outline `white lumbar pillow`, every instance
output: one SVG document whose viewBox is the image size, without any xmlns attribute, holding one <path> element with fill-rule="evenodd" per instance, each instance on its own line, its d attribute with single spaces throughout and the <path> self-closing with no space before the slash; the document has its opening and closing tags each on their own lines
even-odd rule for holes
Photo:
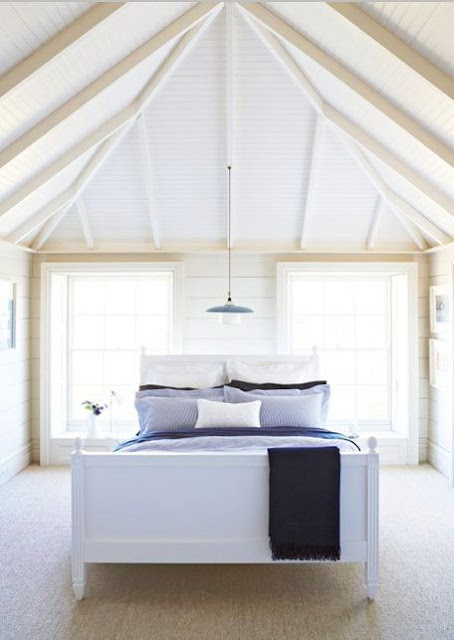
<svg viewBox="0 0 454 640">
<path fill-rule="evenodd" d="M 240 404 L 234 403 L 221 403 L 200 399 L 197 401 L 198 409 L 198 416 L 196 428 L 236 427 L 245 427 L 260 428 L 260 417 L 261 401 L 254 401 Z"/>
</svg>

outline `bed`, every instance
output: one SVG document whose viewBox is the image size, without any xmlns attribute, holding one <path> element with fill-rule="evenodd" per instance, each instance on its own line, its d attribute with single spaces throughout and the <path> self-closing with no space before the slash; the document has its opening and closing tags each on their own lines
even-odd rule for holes
<svg viewBox="0 0 454 640">
<path fill-rule="evenodd" d="M 243 446 L 217 450 L 189 445 L 180 446 L 183 439 L 175 438 L 176 446 L 168 448 L 155 445 L 161 440 L 157 435 L 149 447 L 127 446 L 121 451 L 96 453 L 84 451 L 82 439 L 76 439 L 71 461 L 72 467 L 72 584 L 76 599 L 83 599 L 85 589 L 85 565 L 90 563 L 275 563 L 271 555 L 268 529 L 269 519 L 269 479 L 270 471 L 266 440 L 258 446 Z M 378 587 L 378 456 L 376 438 L 370 437 L 367 452 L 340 449 L 340 491 L 339 496 L 340 562 L 365 564 L 366 595 L 371 600 L 375 599 Z M 182 375 L 186 363 L 224 362 L 236 356 L 176 356 L 158 357 L 141 354 L 141 382 L 146 381 L 149 369 L 159 363 L 182 363 Z M 246 356 L 249 363 L 300 362 L 316 370 L 316 353 L 304 356 Z"/>
</svg>

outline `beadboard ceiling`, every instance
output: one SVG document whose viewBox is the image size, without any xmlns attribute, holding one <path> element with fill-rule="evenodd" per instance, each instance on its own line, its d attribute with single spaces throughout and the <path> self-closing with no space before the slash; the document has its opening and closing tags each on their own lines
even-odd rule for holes
<svg viewBox="0 0 454 640">
<path fill-rule="evenodd" d="M 167 1 L 135 3 L 52 2 L 0 3 L 0 196 L 0 238 L 29 250 L 48 252 L 222 251 L 226 249 L 227 164 L 232 164 L 232 249 L 263 252 L 422 252 L 447 244 L 454 240 L 454 105 L 453 101 L 454 3 L 357 3 L 289 2 L 206 4 Z"/>
</svg>

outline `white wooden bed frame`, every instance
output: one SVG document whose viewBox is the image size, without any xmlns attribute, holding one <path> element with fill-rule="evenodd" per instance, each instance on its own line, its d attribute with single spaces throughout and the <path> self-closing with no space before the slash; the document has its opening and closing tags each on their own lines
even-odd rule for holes
<svg viewBox="0 0 454 640">
<path fill-rule="evenodd" d="M 269 471 L 267 452 L 142 452 L 94 453 L 83 451 L 82 440 L 78 437 L 72 457 L 72 583 L 76 599 L 83 599 L 85 586 L 85 564 L 90 563 L 272 563 L 268 534 Z M 365 563 L 367 598 L 375 599 L 378 587 L 378 456 L 376 438 L 370 437 L 368 452 L 341 452 L 340 522 L 341 562 Z M 297 359 L 290 356 L 243 356 L 230 359 L 278 361 Z M 225 356 L 175 356 L 169 358 L 182 361 L 219 360 Z"/>
</svg>

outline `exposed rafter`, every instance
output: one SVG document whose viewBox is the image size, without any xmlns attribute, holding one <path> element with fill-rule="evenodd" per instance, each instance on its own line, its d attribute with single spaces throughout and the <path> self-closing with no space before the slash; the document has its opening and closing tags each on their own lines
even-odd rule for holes
<svg viewBox="0 0 454 640">
<path fill-rule="evenodd" d="M 291 44 L 331 74 L 382 113 L 408 134 L 451 167 L 454 163 L 454 153 L 452 149 L 391 102 L 387 98 L 325 51 L 321 49 L 314 43 L 281 18 L 259 3 L 247 2 L 241 4 L 251 15 L 269 30 Z"/>
<path fill-rule="evenodd" d="M 432 85 L 452 99 L 454 99 L 454 80 L 422 55 L 418 51 L 407 44 L 361 9 L 358 5 L 352 2 L 327 3 L 330 8 L 335 11 L 399 60 Z"/>
<path fill-rule="evenodd" d="M 236 192 L 235 185 L 235 167 L 233 166 L 234 154 L 234 128 L 235 124 L 234 119 L 234 34 L 233 30 L 234 26 L 234 6 L 232 2 L 226 2 L 225 6 L 226 14 L 226 30 L 225 34 L 226 38 L 226 138 L 227 160 L 227 166 L 234 167 L 229 171 L 230 177 L 229 191 L 230 205 L 230 214 L 228 222 L 229 228 L 227 228 L 227 248 L 233 248 L 233 234 L 234 224 L 232 224 L 232 219 L 235 213 Z"/>
<path fill-rule="evenodd" d="M 425 251 L 428 247 L 425 239 L 416 226 L 412 224 L 410 220 L 401 215 L 397 209 L 391 209 L 391 212 L 395 218 L 400 224 L 410 237 L 416 245 L 421 251 Z"/>
<path fill-rule="evenodd" d="M 319 153 L 323 129 L 323 120 L 321 116 L 317 114 L 315 123 L 313 140 L 312 145 L 312 152 L 308 179 L 306 189 L 306 195 L 302 219 L 302 228 L 300 242 L 301 249 L 306 249 L 307 223 L 312 213 L 312 209 L 315 179 L 320 153 Z"/>
<path fill-rule="evenodd" d="M 375 246 L 375 241 L 379 223 L 383 209 L 384 205 L 381 196 L 378 196 L 376 204 L 372 218 L 369 230 L 366 243 L 366 247 L 368 251 L 373 251 Z"/>
<path fill-rule="evenodd" d="M 447 234 L 389 188 L 375 169 L 360 149 L 353 143 L 349 140 L 344 139 L 344 143 L 347 148 L 360 167 L 381 196 L 391 209 L 393 213 L 408 220 L 417 227 L 432 240 L 438 244 L 445 244 L 453 238 Z M 454 218 L 451 218 L 449 230 L 454 236 Z"/>
<path fill-rule="evenodd" d="M 102 143 L 80 174 L 73 185 L 60 194 L 36 213 L 29 218 L 22 224 L 15 228 L 13 232 L 7 236 L 7 240 L 17 243 L 21 242 L 34 231 L 50 219 L 64 208 L 72 206 L 79 196 L 96 174 L 106 159 L 128 131 L 132 123 L 131 121 L 121 130 Z"/>
<path fill-rule="evenodd" d="M 0 204 L 0 217 L 12 209 L 18 204 L 27 198 L 85 154 L 120 129 L 129 122 L 133 121 L 141 111 L 145 109 L 170 76 L 187 56 L 219 12 L 222 5 L 216 5 L 204 21 L 200 22 L 182 37 L 162 64 L 135 100 L 113 117 L 74 146 L 22 187 L 15 192 Z"/>
<path fill-rule="evenodd" d="M 31 146 L 54 129 L 61 123 L 69 118 L 111 85 L 134 69 L 138 65 L 146 60 L 163 47 L 184 34 L 211 12 L 213 8 L 211 4 L 198 3 L 176 19 L 147 41 L 112 67 L 101 76 L 46 117 L 0 152 L 0 168 L 4 167 Z"/>
<path fill-rule="evenodd" d="M 348 139 L 359 145 L 395 171 L 421 193 L 441 208 L 440 214 L 447 229 L 452 227 L 454 208 L 452 200 L 440 192 L 430 183 L 409 167 L 390 151 L 324 101 L 300 68 L 279 40 L 269 31 L 263 28 L 243 8 L 242 15 L 273 56 L 286 71 L 295 84 L 310 102 L 317 112 L 333 125 L 341 133 L 344 141 Z"/>
<path fill-rule="evenodd" d="M 148 199 L 148 211 L 154 246 L 156 250 L 161 249 L 161 244 L 158 219 L 157 200 L 155 195 L 156 187 L 156 181 L 154 177 L 153 167 L 146 124 L 142 113 L 138 119 L 139 131 L 142 154 L 145 181 Z"/>
<path fill-rule="evenodd" d="M 47 220 L 42 227 L 33 241 L 31 247 L 36 251 L 40 251 L 52 234 L 56 229 L 71 208 L 72 206 L 72 202 L 57 211 L 57 213 Z"/>
<path fill-rule="evenodd" d="M 85 202 L 83 195 L 80 195 L 76 203 L 76 207 L 79 218 L 81 225 L 83 234 L 86 242 L 87 248 L 90 252 L 94 250 L 94 242 L 88 218 L 88 214 Z"/>
<path fill-rule="evenodd" d="M 84 37 L 115 12 L 122 8 L 127 3 L 121 2 L 98 2 L 92 8 L 84 13 L 31 54 L 6 73 L 0 77 L 0 100 L 35 74 L 43 69 L 66 50 Z"/>
</svg>

